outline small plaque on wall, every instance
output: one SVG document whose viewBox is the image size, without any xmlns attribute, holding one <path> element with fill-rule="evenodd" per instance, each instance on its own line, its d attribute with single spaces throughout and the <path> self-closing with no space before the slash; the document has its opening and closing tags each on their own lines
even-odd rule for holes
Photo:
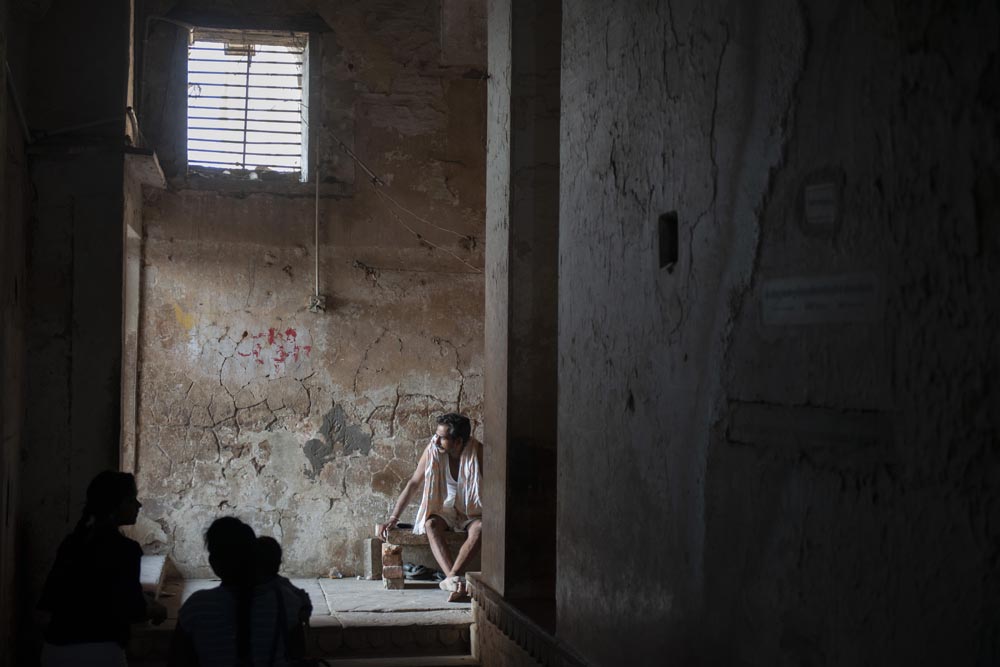
<svg viewBox="0 0 1000 667">
<path fill-rule="evenodd" d="M 837 233 L 842 222 L 844 205 L 843 198 L 845 175 L 839 168 L 829 167 L 814 172 L 805 177 L 800 187 L 799 196 L 799 206 L 800 214 L 797 218 L 799 227 L 805 235 L 824 238 L 833 238 Z"/>
<path fill-rule="evenodd" d="M 881 318 L 881 285 L 873 273 L 860 273 L 828 276 L 779 278 L 763 281 L 761 292 L 762 324 L 770 326 L 805 325 L 810 324 L 871 322 Z"/>
<path fill-rule="evenodd" d="M 837 184 L 831 182 L 825 182 L 805 186 L 804 195 L 804 206 L 805 222 L 808 227 L 814 230 L 831 231 L 835 228 L 838 218 L 839 201 Z"/>
</svg>

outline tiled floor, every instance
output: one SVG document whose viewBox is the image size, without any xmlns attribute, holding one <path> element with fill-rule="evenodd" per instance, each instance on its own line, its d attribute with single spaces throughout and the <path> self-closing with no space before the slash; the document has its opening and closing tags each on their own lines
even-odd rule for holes
<svg viewBox="0 0 1000 667">
<path fill-rule="evenodd" d="M 408 582 L 405 590 L 385 590 L 381 581 L 372 581 L 349 578 L 341 579 L 309 578 L 305 579 L 291 579 L 292 583 L 308 593 L 313 605 L 313 624 L 325 617 L 333 616 L 347 622 L 354 613 L 370 619 L 374 614 L 402 614 L 408 622 L 414 622 L 417 614 L 431 618 L 448 619 L 448 622 L 459 622 L 466 618 L 471 623 L 471 603 L 451 603 L 447 601 L 448 593 L 440 590 L 435 584 Z M 190 595 L 196 591 L 219 586 L 218 580 L 201 579 L 167 581 L 162 587 L 160 601 L 168 607 L 168 619 L 175 619 L 177 610 Z M 388 626 L 397 624 L 388 615 L 383 618 Z"/>
</svg>

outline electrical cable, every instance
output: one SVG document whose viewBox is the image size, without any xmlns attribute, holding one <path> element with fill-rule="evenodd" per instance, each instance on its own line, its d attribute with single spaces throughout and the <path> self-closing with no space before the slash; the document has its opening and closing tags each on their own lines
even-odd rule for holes
<svg viewBox="0 0 1000 667">
<path fill-rule="evenodd" d="M 404 206 L 384 191 L 386 183 L 343 142 L 339 138 L 334 137 L 339 147 L 361 167 L 368 175 L 374 191 L 378 197 L 387 201 L 404 212 L 423 223 L 466 240 L 471 237 L 436 224 L 420 216 Z M 389 212 L 398 222 L 421 242 L 450 255 L 477 273 L 483 273 L 482 269 L 473 265 L 455 253 L 426 239 L 409 225 L 404 222 L 390 207 Z"/>
</svg>

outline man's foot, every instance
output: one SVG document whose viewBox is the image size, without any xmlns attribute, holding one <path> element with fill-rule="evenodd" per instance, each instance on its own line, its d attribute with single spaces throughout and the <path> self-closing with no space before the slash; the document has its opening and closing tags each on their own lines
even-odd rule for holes
<svg viewBox="0 0 1000 667">
<path fill-rule="evenodd" d="M 470 602 L 471 598 L 467 591 L 460 592 L 455 592 L 449 593 L 448 602 L 459 602 L 457 603 Z"/>
<path fill-rule="evenodd" d="M 455 593 L 464 590 L 464 578 L 454 574 L 453 576 L 447 577 L 439 583 L 439 589 L 453 593 Z"/>
<path fill-rule="evenodd" d="M 458 590 L 449 593 L 448 602 L 467 602 L 471 601 L 466 582 L 463 580 L 458 583 Z"/>
</svg>

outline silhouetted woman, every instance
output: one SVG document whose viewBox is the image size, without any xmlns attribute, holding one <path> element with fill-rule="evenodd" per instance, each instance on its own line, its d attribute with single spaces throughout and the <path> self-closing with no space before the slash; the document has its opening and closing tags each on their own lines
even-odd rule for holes
<svg viewBox="0 0 1000 667">
<path fill-rule="evenodd" d="M 42 667 L 120 667 L 126 665 L 124 649 L 128 642 L 131 624 L 151 618 L 156 622 L 165 618 L 165 609 L 155 601 L 148 603 L 142 592 L 140 577 L 142 551 L 139 545 L 119 532 L 121 526 L 134 524 L 140 507 L 134 476 L 127 473 L 106 471 L 97 475 L 89 484 L 83 513 L 75 529 L 60 545 L 55 562 L 46 582 L 39 608 L 52 614 L 46 630 L 42 654 Z"/>
<path fill-rule="evenodd" d="M 206 544 L 209 554 L 209 564 L 221 581 L 220 587 L 194 592 L 181 607 L 171 646 L 169 665 L 175 667 L 285 666 L 295 650 L 291 638 L 300 622 L 303 603 L 291 586 L 282 586 L 276 577 L 264 582 L 259 581 L 255 555 L 257 541 L 253 529 L 235 517 L 224 517 L 214 521 L 206 533 Z"/>
</svg>

